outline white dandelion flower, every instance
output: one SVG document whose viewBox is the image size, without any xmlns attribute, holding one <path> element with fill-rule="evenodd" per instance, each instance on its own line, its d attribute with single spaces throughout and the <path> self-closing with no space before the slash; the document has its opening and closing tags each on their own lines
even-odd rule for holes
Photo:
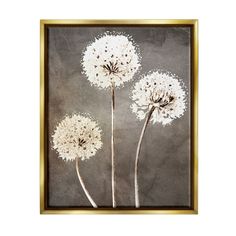
<svg viewBox="0 0 236 236">
<path fill-rule="evenodd" d="M 93 206 L 93 207 L 97 207 L 96 203 L 94 202 L 85 186 L 82 178 L 79 172 L 79 159 L 83 160 L 88 159 L 96 154 L 97 150 L 101 149 L 102 145 L 101 136 L 101 130 L 96 122 L 87 117 L 75 114 L 70 116 L 66 116 L 56 127 L 52 136 L 52 148 L 58 152 L 59 157 L 64 160 L 69 161 L 76 160 L 76 169 L 79 180 L 84 191 L 88 199 Z"/>
<path fill-rule="evenodd" d="M 151 120 L 153 124 L 157 123 L 161 123 L 163 125 L 170 124 L 174 119 L 179 118 L 183 115 L 186 109 L 186 93 L 177 76 L 168 72 L 156 71 L 146 75 L 139 81 L 135 85 L 131 97 L 134 102 L 131 106 L 132 111 L 134 112 L 139 120 L 143 120 L 151 109 L 153 109 Z"/>
<path fill-rule="evenodd" d="M 126 82 L 132 79 L 134 75 L 138 70 L 140 66 L 140 57 L 137 47 L 130 36 L 126 36 L 121 34 L 114 34 L 107 32 L 102 37 L 94 39 L 96 40 L 89 45 L 88 45 L 83 55 L 82 64 L 83 70 L 91 84 L 95 85 L 101 88 L 110 88 L 112 83 L 116 87 L 120 87 Z"/>
<path fill-rule="evenodd" d="M 59 157 L 67 161 L 70 160 L 76 160 L 74 159 L 79 158 L 82 160 L 88 159 L 96 154 L 97 150 L 101 149 L 102 145 L 101 136 L 101 130 L 98 126 L 96 122 L 87 117 L 82 116 L 77 114 L 70 116 L 66 116 L 58 125 L 55 130 L 53 136 L 52 134 L 53 140 L 53 149 L 57 150 Z"/>
<path fill-rule="evenodd" d="M 124 85 L 124 83 L 130 81 L 134 77 L 135 73 L 139 70 L 141 65 L 139 60 L 141 59 L 138 48 L 131 37 L 118 33 L 111 32 L 107 32 L 100 37 L 95 38 L 94 42 L 88 45 L 84 51 L 81 63 L 82 64 L 83 72 L 87 77 L 91 84 L 96 86 L 99 88 L 104 89 L 111 88 L 111 168 L 112 182 L 111 180 L 112 188 L 112 205 L 114 209 L 116 207 L 115 192 L 115 179 L 114 148 L 114 120 L 115 98 L 115 87 L 120 87 Z"/>
<path fill-rule="evenodd" d="M 173 120 L 181 117 L 184 113 L 186 109 L 186 93 L 182 85 L 178 79 L 176 75 L 171 74 L 170 72 L 155 71 L 146 75 L 139 81 L 135 84 L 133 89 L 131 98 L 134 102 L 131 106 L 132 111 L 134 112 L 139 120 L 145 120 L 139 139 L 136 152 L 135 165 L 134 181 L 135 191 L 135 206 L 136 208 L 140 207 L 139 198 L 138 171 L 138 162 L 141 146 L 142 141 L 149 121 L 152 121 L 153 124 L 160 123 L 165 126 L 166 124 L 170 124 Z"/>
</svg>

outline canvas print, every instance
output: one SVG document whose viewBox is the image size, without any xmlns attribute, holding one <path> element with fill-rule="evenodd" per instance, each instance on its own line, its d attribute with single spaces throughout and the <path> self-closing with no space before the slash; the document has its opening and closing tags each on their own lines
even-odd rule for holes
<svg viewBox="0 0 236 236">
<path fill-rule="evenodd" d="M 45 102 L 45 109 L 47 128 L 45 135 L 47 153 L 45 167 L 47 171 L 45 198 L 49 209 L 181 209 L 191 209 L 193 201 L 193 183 L 192 128 L 192 89 L 193 85 L 192 68 L 192 28 L 184 25 L 168 26 L 115 26 L 111 25 L 85 26 L 49 25 L 46 32 L 47 58 L 46 68 L 47 76 L 45 87 L 47 94 Z"/>
</svg>

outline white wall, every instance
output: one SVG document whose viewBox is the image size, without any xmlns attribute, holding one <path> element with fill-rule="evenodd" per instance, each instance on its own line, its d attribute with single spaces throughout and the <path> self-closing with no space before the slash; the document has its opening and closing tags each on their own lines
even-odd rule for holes
<svg viewBox="0 0 236 236">
<path fill-rule="evenodd" d="M 120 233 L 134 235 L 217 235 L 232 235 L 236 232 L 234 214 L 236 210 L 235 204 L 236 196 L 235 188 L 236 174 L 235 136 L 236 104 L 236 76 L 234 70 L 236 66 L 236 31 L 234 23 L 235 8 L 232 0 L 218 1 L 197 1 L 183 0 L 173 1 L 155 0 L 151 1 L 103 0 L 89 1 L 69 0 L 65 1 L 55 0 L 28 1 L 24 0 L 16 1 L 9 0 L 0 2 L 0 17 L 1 21 L 0 36 L 0 106 L 1 110 L 0 121 L 0 215 L 1 219 L 0 235 L 7 235 L 83 235 L 120 235 Z M 133 216 L 125 215 L 68 215 L 39 215 L 39 18 L 128 18 L 199 18 L 199 24 L 200 51 L 199 128 L 199 215 L 137 215 Z"/>
</svg>

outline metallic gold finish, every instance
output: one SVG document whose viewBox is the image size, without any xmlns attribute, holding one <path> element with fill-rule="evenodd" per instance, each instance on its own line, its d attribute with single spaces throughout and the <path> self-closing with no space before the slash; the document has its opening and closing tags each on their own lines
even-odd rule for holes
<svg viewBox="0 0 236 236">
<path fill-rule="evenodd" d="M 122 20 L 118 19 L 108 20 L 93 20 L 41 20 L 40 23 L 40 213 L 43 214 L 198 214 L 198 20 L 192 19 L 173 19 L 169 20 L 163 19 L 159 20 L 151 19 L 146 19 L 142 20 L 138 19 L 130 19 Z M 45 120 L 45 55 L 45 26 L 49 25 L 98 25 L 133 25 L 143 27 L 152 25 L 153 26 L 176 26 L 191 26 L 193 30 L 192 35 L 192 83 L 193 87 L 192 94 L 192 143 L 192 159 L 193 165 L 192 172 L 192 195 L 193 193 L 192 209 L 146 209 L 142 208 L 136 209 L 120 209 L 118 208 L 114 209 L 110 208 L 84 209 L 73 208 L 67 209 L 47 209 L 45 190 L 47 178 L 45 178 L 46 170 L 45 166 L 47 158 L 45 154 L 46 147 L 45 142 L 45 131 L 46 127 Z"/>
<path fill-rule="evenodd" d="M 45 158 L 46 160 L 45 151 L 44 139 L 45 133 L 45 124 L 44 120 L 45 114 L 45 86 L 44 65 L 44 24 L 41 20 L 40 29 L 40 212 L 44 214 L 45 208 L 45 194 L 44 189 L 45 191 L 45 184 L 44 186 L 45 180 Z"/>
</svg>

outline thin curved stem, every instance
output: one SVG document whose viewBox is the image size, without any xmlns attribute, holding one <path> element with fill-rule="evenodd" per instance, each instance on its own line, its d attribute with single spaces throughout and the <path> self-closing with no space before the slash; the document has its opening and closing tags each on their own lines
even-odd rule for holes
<svg viewBox="0 0 236 236">
<path fill-rule="evenodd" d="M 135 207 L 138 208 L 140 207 L 139 198 L 139 191 L 138 178 L 137 180 L 138 174 L 138 164 L 140 151 L 143 138 L 145 131 L 150 120 L 152 114 L 155 109 L 155 107 L 152 107 L 149 112 L 146 118 L 140 135 L 139 140 L 137 147 L 136 153 L 135 164 L 134 178 L 135 194 Z"/>
<path fill-rule="evenodd" d="M 115 172 L 114 153 L 114 116 L 115 102 L 115 98 L 114 83 L 112 83 L 111 88 L 111 173 L 112 193 L 112 204 L 113 208 L 116 208 L 115 189 Z"/>
<path fill-rule="evenodd" d="M 79 169 L 79 158 L 76 158 L 76 170 L 78 177 L 79 180 L 83 190 L 86 196 L 91 204 L 94 208 L 97 208 L 97 206 L 95 202 L 93 200 L 85 186 L 84 182 L 80 174 Z"/>
</svg>

